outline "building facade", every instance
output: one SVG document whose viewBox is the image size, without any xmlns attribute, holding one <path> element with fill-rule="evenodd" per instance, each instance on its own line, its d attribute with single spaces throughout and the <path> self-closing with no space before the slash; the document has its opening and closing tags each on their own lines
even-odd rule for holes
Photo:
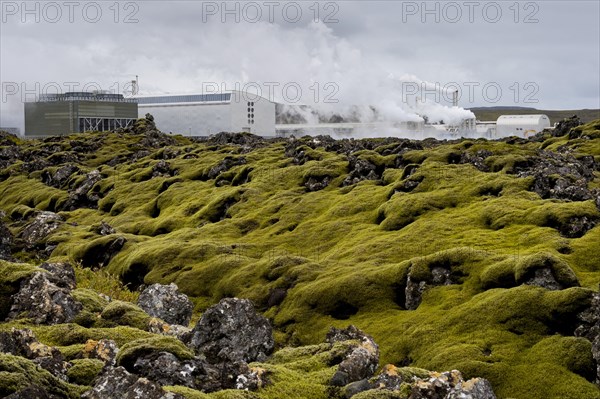
<svg viewBox="0 0 600 399">
<path fill-rule="evenodd" d="M 96 92 L 70 92 L 62 94 L 50 94 L 42 95 L 34 102 L 25 102 L 25 137 L 40 137 L 58 135 L 65 135 L 90 131 L 106 131 L 127 127 L 133 124 L 138 116 L 138 107 L 136 99 L 126 99 L 122 95 Z"/>
<path fill-rule="evenodd" d="M 499 138 L 514 136 L 525 138 L 532 136 L 551 126 L 549 118 L 545 115 L 540 114 L 538 115 L 503 115 L 499 117 L 496 123 L 496 137 Z"/>
<path fill-rule="evenodd" d="M 149 113 L 153 115 L 157 128 L 163 132 L 168 133 L 199 137 L 208 136 L 222 132 L 247 132 L 264 136 L 275 136 L 275 104 L 267 99 L 253 94 L 235 91 L 221 93 L 199 94 L 167 95 L 137 96 L 139 117 Z"/>
</svg>

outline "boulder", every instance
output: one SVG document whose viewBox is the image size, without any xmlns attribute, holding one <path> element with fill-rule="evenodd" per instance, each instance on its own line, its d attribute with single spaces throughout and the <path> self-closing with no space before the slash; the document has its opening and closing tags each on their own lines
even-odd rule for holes
<svg viewBox="0 0 600 399">
<path fill-rule="evenodd" d="M 85 208 L 83 207 L 93 208 L 97 207 L 97 202 L 101 199 L 100 195 L 92 190 L 95 185 L 103 178 L 98 170 L 93 170 L 86 175 L 85 179 L 72 190 L 70 191 L 68 199 L 63 206 L 63 210 L 68 211 L 72 211 L 79 208 Z"/>
<path fill-rule="evenodd" d="M 98 341 L 93 340 L 89 339 L 86 343 L 82 351 L 81 356 L 83 358 L 97 359 L 103 361 L 106 365 L 110 366 L 114 366 L 116 362 L 116 357 L 119 349 L 115 341 L 106 339 L 102 339 Z"/>
<path fill-rule="evenodd" d="M 349 173 L 342 183 L 343 186 L 348 186 L 359 182 L 365 180 L 377 180 L 381 178 L 377 171 L 377 167 L 372 163 L 366 160 L 356 158 L 355 156 L 348 157 L 349 163 Z"/>
<path fill-rule="evenodd" d="M 112 399 L 116 398 L 139 399 L 184 399 L 181 395 L 164 391 L 161 386 L 144 378 L 139 378 L 134 374 L 130 373 L 122 367 L 106 367 L 103 371 L 94 381 L 94 385 L 91 390 L 84 392 L 81 397 L 87 399 Z"/>
<path fill-rule="evenodd" d="M 482 378 L 474 378 L 467 381 L 460 382 L 453 388 L 449 391 L 445 399 L 496 399 L 496 397 L 489 381 Z"/>
<path fill-rule="evenodd" d="M 416 279 L 413 275 L 412 268 L 409 271 L 406 282 L 405 289 L 405 308 L 408 310 L 416 310 L 420 304 L 422 299 L 422 295 L 428 287 L 433 286 L 451 285 L 453 282 L 451 276 L 451 270 L 447 267 L 436 266 L 431 269 L 431 278 L 425 281 Z"/>
<path fill-rule="evenodd" d="M 352 325 L 345 329 L 341 329 L 332 328 L 327 335 L 326 341 L 331 344 L 344 341 L 358 341 L 350 350 L 340 364 L 330 383 L 331 385 L 340 386 L 344 386 L 352 382 L 358 381 L 372 377 L 377 368 L 379 360 L 379 351 L 378 346 L 373 339 Z"/>
<path fill-rule="evenodd" d="M 33 399 L 31 398 L 40 399 L 54 399 L 56 396 L 50 396 L 46 390 L 42 387 L 38 385 L 33 384 L 19 391 L 13 393 L 5 397 L 4 399 Z"/>
<path fill-rule="evenodd" d="M 324 176 L 320 178 L 315 177 L 311 176 L 305 183 L 304 185 L 309 192 L 313 192 L 322 190 L 328 186 L 331 180 L 332 179 L 328 176 Z"/>
<path fill-rule="evenodd" d="M 78 302 L 71 296 L 70 289 L 67 282 L 58 282 L 61 286 L 57 285 L 57 277 L 51 273 L 43 272 L 36 272 L 29 278 L 23 281 L 19 290 L 12 298 L 12 305 L 8 317 L 9 320 L 24 318 L 32 319 L 32 322 L 36 324 L 58 324 L 71 322 L 83 308 L 82 304 Z"/>
<path fill-rule="evenodd" d="M 0 352 L 7 353 L 29 359 L 62 380 L 67 381 L 67 372 L 72 364 L 66 362 L 61 352 L 56 348 L 45 345 L 38 341 L 32 331 L 27 329 L 21 330 L 13 328 L 10 332 L 0 332 Z"/>
<path fill-rule="evenodd" d="M 20 237 L 25 243 L 28 248 L 32 249 L 44 242 L 48 235 L 60 227 L 64 222 L 64 218 L 54 212 L 43 211 L 36 214 L 33 221 L 32 221 L 26 225 L 20 234 Z"/>
<path fill-rule="evenodd" d="M 532 276 L 527 279 L 524 284 L 536 286 L 544 288 L 550 290 L 560 290 L 564 288 L 556 279 L 553 272 L 551 268 L 547 267 L 545 268 L 541 268 L 534 271 Z"/>
<path fill-rule="evenodd" d="M 71 290 L 76 288 L 76 279 L 75 272 L 73 268 L 70 264 L 65 262 L 57 263 L 51 263 L 43 262 L 39 267 L 49 272 L 46 276 L 50 281 L 59 287 L 66 289 Z"/>
<path fill-rule="evenodd" d="M 265 360 L 272 352 L 274 348 L 274 340 L 271 325 L 267 319 L 255 311 L 253 304 L 249 299 L 227 298 L 206 310 L 206 311 L 193 329 L 189 345 L 199 353 L 203 353 L 209 362 L 214 363 L 243 361 L 248 362 Z"/>
<path fill-rule="evenodd" d="M 98 227 L 95 230 L 96 233 L 103 236 L 114 234 L 116 233 L 116 231 L 113 227 L 106 223 L 107 222 L 102 221 Z"/>
<path fill-rule="evenodd" d="M 170 285 L 154 284 L 146 288 L 140 295 L 137 303 L 145 312 L 154 317 L 157 317 L 170 324 L 175 324 L 185 326 L 189 325 L 192 316 L 193 304 L 185 294 L 179 292 L 176 284 L 172 283 Z"/>
<path fill-rule="evenodd" d="M 0 214 L 0 260 L 8 260 L 8 261 L 12 260 L 12 247 L 14 240 L 12 233 L 10 231 L 2 221 L 2 214 Z"/>
<path fill-rule="evenodd" d="M 53 174 L 47 171 L 42 172 L 41 176 L 42 182 L 47 185 L 57 188 L 61 188 L 65 186 L 71 176 L 80 170 L 76 165 L 69 164 L 61 167 L 57 169 Z"/>
</svg>

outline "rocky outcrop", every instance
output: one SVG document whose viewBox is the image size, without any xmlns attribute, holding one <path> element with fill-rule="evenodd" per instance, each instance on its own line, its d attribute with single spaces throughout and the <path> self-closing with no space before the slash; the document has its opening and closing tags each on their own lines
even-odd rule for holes
<svg viewBox="0 0 600 399">
<path fill-rule="evenodd" d="M 31 222 L 27 224 L 21 232 L 19 237 L 23 240 L 28 249 L 34 249 L 44 244 L 46 239 L 50 234 L 61 226 L 64 221 L 64 217 L 52 212 L 44 211 L 36 214 Z"/>
<path fill-rule="evenodd" d="M 431 267 L 431 277 L 423 281 L 414 275 L 412 267 L 409 271 L 405 287 L 405 308 L 409 310 L 415 310 L 420 304 L 422 299 L 422 295 L 427 288 L 433 286 L 451 285 L 453 283 L 450 269 L 446 267 L 438 266 Z"/>
<path fill-rule="evenodd" d="M 40 266 L 50 272 L 34 272 L 30 278 L 23 281 L 18 292 L 12 298 L 12 305 L 7 319 L 29 318 L 34 324 L 52 324 L 67 323 L 73 320 L 82 309 L 82 304 L 76 301 L 71 295 L 71 289 L 75 288 L 75 281 L 74 272 L 70 264 L 44 264 Z"/>
<path fill-rule="evenodd" d="M 71 164 L 60 167 L 53 174 L 47 170 L 43 171 L 41 175 L 42 182 L 52 187 L 59 188 L 63 188 L 67 183 L 72 175 L 76 173 L 80 170 L 77 166 Z"/>
<path fill-rule="evenodd" d="M 239 165 L 243 165 L 247 163 L 246 158 L 242 157 L 236 158 L 228 156 L 211 168 L 209 170 L 206 177 L 209 179 L 215 179 L 221 174 L 227 171 L 233 167 Z"/>
<path fill-rule="evenodd" d="M 272 352 L 274 348 L 274 342 L 272 328 L 268 320 L 257 312 L 249 299 L 227 298 L 206 310 L 192 332 L 189 344 L 196 352 L 204 354 L 209 362 L 213 363 L 228 362 L 237 362 L 241 361 L 248 362 L 265 360 Z"/>
<path fill-rule="evenodd" d="M 564 286 L 557 281 L 551 268 L 546 267 L 534 270 L 531 276 L 524 281 L 524 284 L 536 286 L 544 288 L 550 290 L 561 290 L 565 288 Z"/>
<path fill-rule="evenodd" d="M 101 197 L 98 193 L 92 190 L 96 183 L 102 180 L 102 176 L 98 170 L 93 170 L 87 174 L 84 180 L 79 184 L 69 193 L 69 197 L 63 207 L 63 210 L 70 211 L 80 208 L 96 208 L 97 204 Z"/>
<path fill-rule="evenodd" d="M 359 159 L 353 156 L 349 156 L 349 173 L 342 183 L 343 186 L 348 186 L 359 182 L 365 180 L 377 180 L 381 178 L 377 171 L 377 166 L 367 160 Z"/>
<path fill-rule="evenodd" d="M 373 338 L 351 325 L 345 329 L 341 329 L 332 328 L 327 335 L 326 341 L 331 344 L 338 342 L 349 341 L 356 341 L 338 366 L 338 368 L 331 380 L 330 384 L 336 386 L 344 386 L 350 383 L 372 377 L 377 368 L 379 360 L 379 349 Z"/>
<path fill-rule="evenodd" d="M 12 246 L 14 242 L 14 238 L 12 234 L 8 228 L 2 220 L 4 216 L 3 212 L 0 212 L 0 260 L 8 260 L 8 261 L 12 260 Z"/>
<path fill-rule="evenodd" d="M 140 295 L 137 303 L 145 312 L 152 316 L 157 317 L 170 324 L 174 324 L 178 325 L 187 326 L 191 320 L 193 308 L 193 304 L 186 295 L 179 292 L 176 284 L 172 283 L 170 285 L 154 284 L 146 288 Z"/>
<path fill-rule="evenodd" d="M 327 187 L 331 181 L 331 178 L 328 176 L 319 177 L 310 176 L 304 184 L 305 188 L 306 186 L 307 191 L 312 192 L 319 191 Z"/>
</svg>

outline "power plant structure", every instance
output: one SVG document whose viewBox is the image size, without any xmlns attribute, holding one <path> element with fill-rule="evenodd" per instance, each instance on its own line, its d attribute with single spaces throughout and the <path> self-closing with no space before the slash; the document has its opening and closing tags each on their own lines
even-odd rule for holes
<svg viewBox="0 0 600 399">
<path fill-rule="evenodd" d="M 48 94 L 40 95 L 36 101 L 24 103 L 25 117 L 25 138 L 31 138 L 58 135 L 66 135 L 90 131 L 108 131 L 131 126 L 138 117 L 138 109 L 137 100 L 126 98 L 122 95 L 96 91 L 98 92 L 69 92 L 62 94 Z"/>
<path fill-rule="evenodd" d="M 147 113 L 152 114 L 158 129 L 166 133 L 180 134 L 186 136 L 208 136 L 222 132 L 246 132 L 263 136 L 275 136 L 275 103 L 263 97 L 240 91 L 230 91 L 221 93 L 137 96 L 139 117 L 143 117 Z"/>
</svg>

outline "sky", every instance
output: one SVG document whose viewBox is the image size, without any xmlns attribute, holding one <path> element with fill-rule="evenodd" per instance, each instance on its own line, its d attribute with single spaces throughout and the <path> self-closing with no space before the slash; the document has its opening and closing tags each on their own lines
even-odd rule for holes
<svg viewBox="0 0 600 399">
<path fill-rule="evenodd" d="M 433 2 L 411 1 L 138 1 L 51 1 L 29 2 L 1 0 L 0 5 L 0 78 L 1 84 L 0 127 L 23 127 L 23 102 L 33 100 L 38 94 L 73 91 L 108 90 L 130 95 L 131 81 L 138 74 L 140 94 L 195 93 L 240 89 L 263 95 L 275 101 L 293 105 L 308 104 L 327 112 L 343 112 L 357 105 L 367 114 L 371 105 L 389 119 L 410 120 L 424 109 L 439 119 L 469 115 L 463 108 L 482 106 L 519 106 L 546 109 L 600 108 L 600 1 L 449 1 Z M 451 107 L 453 91 L 458 91 L 460 109 Z"/>
</svg>

